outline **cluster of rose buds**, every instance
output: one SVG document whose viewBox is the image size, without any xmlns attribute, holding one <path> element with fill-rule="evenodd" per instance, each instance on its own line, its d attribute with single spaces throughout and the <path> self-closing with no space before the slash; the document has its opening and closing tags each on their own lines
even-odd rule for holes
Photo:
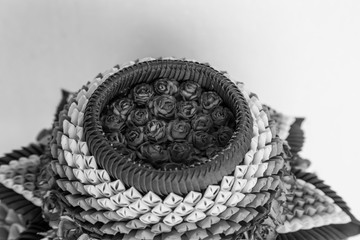
<svg viewBox="0 0 360 240">
<path fill-rule="evenodd" d="M 130 92 L 116 97 L 107 105 L 102 113 L 101 118 L 105 135 L 109 142 L 119 153 L 128 157 L 134 162 L 150 168 L 165 170 L 181 169 L 205 163 L 218 152 L 227 145 L 233 134 L 235 123 L 233 114 L 216 92 L 204 89 L 197 83 L 191 80 L 180 82 L 169 79 L 159 79 L 151 83 L 142 83 L 133 87 Z"/>
</svg>

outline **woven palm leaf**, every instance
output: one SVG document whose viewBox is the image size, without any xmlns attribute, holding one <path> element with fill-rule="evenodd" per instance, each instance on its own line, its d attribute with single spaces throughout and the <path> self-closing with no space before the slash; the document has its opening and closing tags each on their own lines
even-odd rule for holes
<svg viewBox="0 0 360 240">
<path fill-rule="evenodd" d="M 262 104 L 256 95 L 245 90 L 244 84 L 232 79 L 227 73 L 218 71 L 208 65 L 184 59 L 166 58 L 146 58 L 115 67 L 97 76 L 73 94 L 63 91 L 63 97 L 57 109 L 50 142 L 46 149 L 43 144 L 33 145 L 7 154 L 0 159 L 0 200 L 29 221 L 18 239 L 39 239 L 48 229 L 44 221 L 48 221 L 53 230 L 49 231 L 46 240 L 70 239 L 75 240 L 113 239 L 128 240 L 177 239 L 181 240 L 194 239 L 282 239 L 343 239 L 360 233 L 359 222 L 354 218 L 345 202 L 315 175 L 304 171 L 310 162 L 300 157 L 305 138 L 301 124 L 303 119 L 284 115 Z M 235 118 L 235 131 L 228 144 L 212 157 L 200 164 L 180 169 L 162 169 L 149 168 L 122 155 L 106 140 L 100 117 L 104 109 L 114 97 L 129 91 L 141 83 L 150 83 L 159 78 L 173 79 L 179 82 L 195 81 L 203 88 L 216 92 L 228 106 Z M 34 167 L 38 175 L 35 186 L 29 183 L 34 177 Z M 5 227 L 0 233 L 7 234 Z"/>
</svg>

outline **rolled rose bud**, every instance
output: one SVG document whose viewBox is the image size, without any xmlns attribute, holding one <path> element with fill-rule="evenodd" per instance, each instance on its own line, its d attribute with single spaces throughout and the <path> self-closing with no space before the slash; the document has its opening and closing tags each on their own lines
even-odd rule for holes
<svg viewBox="0 0 360 240">
<path fill-rule="evenodd" d="M 137 108 L 133 110 L 132 110 L 129 115 L 127 121 L 127 123 L 131 126 L 142 126 L 146 124 L 150 119 L 150 113 L 148 109 L 146 108 Z"/>
<path fill-rule="evenodd" d="M 125 136 L 119 132 L 112 132 L 108 133 L 105 133 L 105 137 L 107 138 L 110 143 L 111 144 L 115 147 L 121 146 L 125 146 L 127 144 Z"/>
<path fill-rule="evenodd" d="M 199 108 L 198 104 L 194 101 L 182 101 L 177 103 L 177 116 L 181 118 L 189 120 L 190 119 L 196 115 L 194 114 L 197 114 Z"/>
<path fill-rule="evenodd" d="M 165 122 L 161 120 L 153 119 L 147 123 L 144 128 L 144 133 L 149 141 L 158 143 L 165 142 L 167 139 L 167 126 Z"/>
<path fill-rule="evenodd" d="M 149 163 L 153 165 L 153 166 L 160 167 L 160 165 L 164 163 L 169 161 L 170 157 L 168 150 L 162 145 L 156 144 L 144 143 L 146 144 L 141 145 L 140 150 L 140 156 L 144 161 Z"/>
<path fill-rule="evenodd" d="M 103 127 L 104 128 L 105 132 L 114 131 L 122 131 L 125 124 L 122 120 L 120 116 L 116 115 L 113 113 L 108 113 L 110 114 L 105 115 L 102 117 Z"/>
<path fill-rule="evenodd" d="M 217 142 L 218 146 L 223 147 L 227 145 L 232 136 L 234 132 L 233 129 L 230 128 L 226 126 L 221 126 L 218 130 L 214 135 Z"/>
<path fill-rule="evenodd" d="M 200 85 L 196 82 L 188 80 L 189 81 L 184 81 L 184 82 L 180 84 L 179 91 L 180 95 L 182 96 L 184 100 L 194 100 L 199 98 L 202 90 Z"/>
<path fill-rule="evenodd" d="M 41 193 L 45 194 L 48 190 L 54 187 L 55 187 L 56 183 L 54 178 L 55 174 L 49 163 L 46 165 L 42 165 L 44 166 L 37 175 L 36 185 L 40 192 Z M 42 157 L 46 155 L 42 155 Z"/>
<path fill-rule="evenodd" d="M 174 80 L 165 79 L 165 78 L 163 79 L 159 79 L 155 81 L 154 86 L 154 90 L 157 94 L 162 95 L 164 94 L 169 95 L 173 95 L 177 93 L 178 91 L 178 82 Z"/>
<path fill-rule="evenodd" d="M 209 131 L 213 126 L 213 121 L 210 115 L 201 113 L 201 114 L 196 115 L 192 120 L 191 123 L 192 129 L 195 131 Z"/>
<path fill-rule="evenodd" d="M 169 123 L 167 129 L 167 134 L 168 140 L 173 141 L 177 141 L 186 139 L 191 130 L 191 127 L 189 123 L 183 120 L 177 120 L 174 120 Z"/>
<path fill-rule="evenodd" d="M 56 232 L 57 238 L 54 239 L 59 239 L 74 240 L 79 239 L 79 237 L 83 234 L 82 227 L 78 224 L 80 223 L 75 222 L 75 220 L 68 216 L 62 216 L 60 220 L 60 222 L 56 228 L 58 228 Z"/>
<path fill-rule="evenodd" d="M 116 151 L 123 156 L 128 158 L 132 160 L 133 162 L 136 158 L 136 156 L 135 152 L 123 146 L 118 148 L 117 147 Z"/>
<path fill-rule="evenodd" d="M 154 91 L 152 85 L 146 83 L 142 83 L 137 85 L 133 88 L 132 95 L 135 103 L 139 105 L 144 105 L 149 102 L 149 101 L 154 94 Z"/>
<path fill-rule="evenodd" d="M 205 152 L 206 156 L 209 158 L 210 158 L 214 157 L 217 153 L 221 151 L 221 148 L 220 147 L 212 146 L 214 147 L 207 148 Z"/>
<path fill-rule="evenodd" d="M 176 111 L 176 98 L 170 95 L 160 95 L 162 96 L 157 96 L 149 103 L 149 107 L 154 115 L 157 117 L 167 119 L 173 119 L 175 115 Z"/>
<path fill-rule="evenodd" d="M 52 191 L 50 191 L 49 194 L 46 195 L 43 200 L 43 204 L 42 209 L 43 207 L 43 213 L 44 219 L 48 222 L 55 222 L 59 221 L 61 216 L 62 216 L 64 210 L 63 206 L 60 202 L 60 198 Z"/>
<path fill-rule="evenodd" d="M 218 106 L 222 103 L 222 99 L 221 98 L 217 93 L 212 91 L 207 91 L 209 92 L 203 92 L 201 95 L 200 102 L 202 109 L 203 107 L 204 112 L 209 112 L 213 109 Z"/>
<path fill-rule="evenodd" d="M 187 142 L 175 142 L 171 144 L 168 149 L 171 157 L 172 162 L 179 163 L 184 163 L 186 164 L 190 162 L 191 161 L 191 157 L 194 153 L 194 149 L 192 145 L 191 145 Z"/>
<path fill-rule="evenodd" d="M 194 131 L 189 134 L 189 139 L 188 137 L 189 142 L 193 144 L 196 148 L 203 151 L 204 150 L 213 146 L 215 142 L 215 140 L 214 136 L 203 131 Z"/>
<path fill-rule="evenodd" d="M 127 98 L 123 98 L 116 100 L 111 106 L 113 110 L 113 111 L 116 115 L 120 116 L 122 120 L 126 120 L 128 115 L 132 109 L 133 110 L 135 108 L 135 104 L 134 103 L 131 99 Z"/>
<path fill-rule="evenodd" d="M 218 106 L 212 111 L 211 115 L 214 125 L 219 126 L 224 126 L 228 125 L 229 122 L 232 118 L 233 120 L 233 115 L 230 110 L 226 107 Z"/>
<path fill-rule="evenodd" d="M 135 149 L 139 146 L 144 142 L 144 135 L 143 131 L 141 127 L 132 127 L 126 131 L 125 138 L 126 136 L 127 143 L 129 147 Z"/>
</svg>

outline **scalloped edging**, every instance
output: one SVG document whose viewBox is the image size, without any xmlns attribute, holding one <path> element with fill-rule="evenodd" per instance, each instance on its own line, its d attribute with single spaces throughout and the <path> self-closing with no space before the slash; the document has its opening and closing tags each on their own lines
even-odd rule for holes
<svg viewBox="0 0 360 240">
<path fill-rule="evenodd" d="M 30 145 L 6 154 L 0 158 L 0 198 L 2 202 L 19 213 L 25 215 L 24 218 L 30 221 L 36 220 L 37 222 L 41 217 L 41 210 L 42 200 L 34 196 L 33 191 L 25 190 L 21 182 L 17 183 L 13 178 L 18 170 L 22 173 L 28 172 L 28 167 L 36 168 L 39 164 L 39 157 L 44 151 L 44 146 L 37 144 L 30 144 Z"/>
<path fill-rule="evenodd" d="M 343 224 L 351 222 L 351 218 L 338 206 L 334 203 L 333 199 L 328 196 L 323 192 L 312 184 L 304 181 L 300 179 L 297 179 L 295 185 L 295 196 L 298 195 L 296 191 L 305 192 L 308 194 L 312 194 L 311 196 L 314 202 L 319 198 L 319 203 L 323 202 L 326 206 L 320 206 L 324 210 L 320 210 L 316 213 L 314 208 L 315 214 L 308 213 L 306 212 L 300 216 L 297 215 L 293 218 L 284 222 L 283 225 L 277 227 L 277 233 L 284 233 L 295 232 L 299 230 L 305 230 L 332 224 Z M 299 196 L 303 197 L 307 195 L 305 195 Z M 302 203 L 305 204 L 306 200 Z M 313 202 L 311 205 L 315 205 Z"/>
<path fill-rule="evenodd" d="M 8 164 L 4 164 L 0 166 L 0 183 L 6 187 L 12 190 L 21 195 L 26 199 L 31 202 L 35 205 L 40 207 L 42 204 L 42 200 L 39 198 L 34 196 L 33 191 L 29 190 L 26 190 L 26 185 L 24 188 L 24 178 L 31 177 L 35 178 L 35 172 L 27 173 L 31 167 L 34 168 L 38 167 L 41 158 L 37 155 L 33 154 L 27 157 L 21 157 L 18 159 L 11 160 Z"/>
<path fill-rule="evenodd" d="M 314 227 L 310 229 L 306 230 L 299 230 L 295 232 L 285 233 L 278 235 L 277 240 L 283 240 L 287 239 L 302 240 L 314 239 L 319 240 L 339 240 L 346 239 L 355 235 L 360 234 L 360 222 L 350 213 L 350 209 L 340 196 L 339 196 L 327 185 L 314 174 L 315 173 L 304 172 L 300 170 L 293 170 L 294 175 L 299 179 L 309 184 L 312 184 L 315 188 L 324 193 L 324 195 L 331 199 L 332 199 L 333 203 L 337 206 L 350 218 L 350 222 L 341 224 L 342 223 L 331 224 L 319 227 Z"/>
</svg>

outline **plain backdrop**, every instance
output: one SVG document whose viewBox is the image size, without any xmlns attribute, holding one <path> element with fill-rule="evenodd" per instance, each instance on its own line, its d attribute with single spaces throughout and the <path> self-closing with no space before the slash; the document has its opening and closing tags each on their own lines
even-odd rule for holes
<svg viewBox="0 0 360 240">
<path fill-rule="evenodd" d="M 307 140 L 302 155 L 313 161 L 312 169 L 346 200 L 356 216 L 360 218 L 359 190 L 360 176 L 359 84 L 360 72 L 360 1 L 303 0 L 299 1 L 220 1 L 202 0 L 100 1 L 46 0 L 38 1 L 0 0 L 0 134 L 0 152 L 4 153 L 33 141 L 39 130 L 51 126 L 55 109 L 60 97 L 60 88 L 76 91 L 86 82 L 92 79 L 100 72 L 110 68 L 116 64 L 148 56 L 156 57 L 163 56 L 184 57 L 210 63 L 219 70 L 227 70 L 234 78 L 244 82 L 248 89 L 256 93 L 263 102 L 289 115 L 307 117 L 304 126 Z"/>
</svg>

